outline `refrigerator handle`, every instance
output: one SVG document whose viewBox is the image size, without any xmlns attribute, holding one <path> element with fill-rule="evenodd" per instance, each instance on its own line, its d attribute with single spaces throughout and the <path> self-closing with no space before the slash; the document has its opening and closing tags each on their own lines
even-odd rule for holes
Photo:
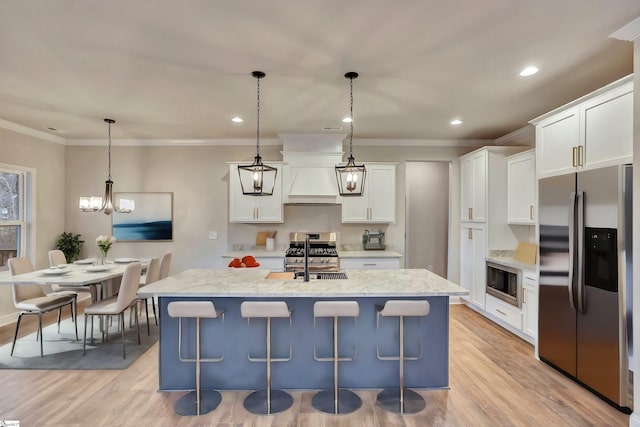
<svg viewBox="0 0 640 427">
<path fill-rule="evenodd" d="M 576 310 L 574 299 L 573 288 L 574 276 L 573 278 L 574 268 L 574 250 L 575 246 L 574 242 L 575 234 L 575 219 L 576 197 L 576 192 L 572 192 L 570 196 L 569 215 L 568 221 L 569 241 L 569 257 L 568 286 L 569 302 L 572 310 Z"/>
<path fill-rule="evenodd" d="M 577 272 L 578 276 L 577 280 L 578 300 L 578 310 L 580 313 L 584 313 L 584 296 L 585 276 L 584 271 L 585 267 L 584 256 L 584 201 L 585 197 L 584 192 L 581 191 L 577 193 L 577 225 L 576 229 L 577 233 L 577 250 L 578 254 L 577 257 L 578 267 Z"/>
</svg>

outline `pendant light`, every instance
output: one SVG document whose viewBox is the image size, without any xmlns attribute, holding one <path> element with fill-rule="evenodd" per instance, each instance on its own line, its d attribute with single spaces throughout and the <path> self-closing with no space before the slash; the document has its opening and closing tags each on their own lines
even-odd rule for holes
<svg viewBox="0 0 640 427">
<path fill-rule="evenodd" d="M 108 118 L 103 120 L 108 124 L 108 176 L 105 182 L 106 187 L 105 190 L 104 197 L 90 196 L 91 197 L 84 196 L 80 197 L 79 204 L 80 209 L 84 212 L 103 212 L 107 215 L 109 215 L 114 211 L 121 213 L 129 213 L 133 211 L 135 207 L 135 204 L 133 200 L 121 199 L 118 206 L 115 206 L 113 202 L 113 182 L 111 178 L 111 125 L 116 121 Z"/>
<path fill-rule="evenodd" d="M 238 170 L 242 191 L 244 195 L 261 196 L 272 196 L 274 190 L 277 172 L 277 168 L 263 164 L 259 149 L 260 127 L 260 79 L 264 78 L 266 74 L 261 71 L 254 71 L 250 74 L 257 80 L 257 117 L 256 140 L 256 155 L 251 165 L 238 165 Z"/>
<path fill-rule="evenodd" d="M 345 74 L 345 78 L 349 79 L 350 85 L 350 112 L 349 121 L 350 125 L 349 142 L 349 156 L 346 165 L 341 165 L 335 166 L 337 182 L 340 196 L 363 196 L 366 173 L 366 169 L 364 164 L 357 165 L 353 156 L 352 146 L 353 132 L 353 79 L 358 78 L 358 73 L 354 72 L 349 72 Z"/>
</svg>

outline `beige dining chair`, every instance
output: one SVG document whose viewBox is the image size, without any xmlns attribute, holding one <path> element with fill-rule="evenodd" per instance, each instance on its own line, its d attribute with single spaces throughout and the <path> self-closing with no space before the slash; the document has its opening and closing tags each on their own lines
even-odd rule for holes
<svg viewBox="0 0 640 427">
<path fill-rule="evenodd" d="M 168 252 L 170 253 L 165 253 L 162 257 L 160 263 L 160 275 L 159 279 L 164 279 L 169 276 L 170 268 L 172 257 L 172 253 Z"/>
<path fill-rule="evenodd" d="M 14 306 L 20 311 L 16 326 L 11 352 L 11 357 L 13 354 L 20 325 L 23 315 L 38 315 L 38 324 L 37 339 L 40 338 L 40 348 L 41 358 L 43 354 L 42 315 L 51 311 L 58 310 L 58 334 L 60 330 L 60 315 L 62 307 L 69 305 L 72 311 L 72 318 L 77 318 L 76 307 L 76 295 L 64 294 L 51 294 L 47 295 L 41 285 L 33 284 L 12 284 L 12 290 Z M 8 260 L 9 269 L 12 276 L 31 272 L 35 270 L 29 259 L 20 257 L 15 257 Z M 78 339 L 77 330 L 77 322 L 75 322 L 76 340 Z"/>
<path fill-rule="evenodd" d="M 134 306 L 138 340 L 138 344 L 140 344 L 140 334 L 138 318 L 136 296 L 139 286 L 142 268 L 140 262 L 135 262 L 128 265 L 123 274 L 119 291 L 116 296 L 98 301 L 85 308 L 84 313 L 84 328 L 83 355 L 86 355 L 86 343 L 87 321 L 88 316 L 119 316 L 122 336 L 123 354 L 123 358 L 126 358 L 125 347 L 125 331 L 124 312 L 130 307 Z M 102 332 L 102 342 L 108 341 L 108 329 L 106 326 Z M 93 327 L 91 333 L 91 340 L 93 337 Z"/>
<path fill-rule="evenodd" d="M 144 288 L 145 286 L 154 282 L 158 280 L 160 275 L 160 262 L 158 258 L 152 258 L 147 266 L 147 270 L 145 278 L 145 283 L 140 282 L 139 290 Z M 147 325 L 148 336 L 150 336 L 149 316 L 148 309 L 148 298 L 144 297 L 137 297 L 137 302 L 144 302 Z M 155 301 L 152 296 L 152 302 L 154 317 L 156 317 L 155 323 L 158 324 L 156 314 Z M 130 317 L 130 327 L 132 321 Z"/>
<path fill-rule="evenodd" d="M 66 292 L 85 293 L 90 293 L 92 302 L 97 300 L 96 289 L 94 286 L 62 286 L 54 283 L 51 287 L 54 293 Z M 64 254 L 61 250 L 52 250 L 48 251 L 49 263 L 51 267 L 67 264 L 66 258 Z"/>
</svg>

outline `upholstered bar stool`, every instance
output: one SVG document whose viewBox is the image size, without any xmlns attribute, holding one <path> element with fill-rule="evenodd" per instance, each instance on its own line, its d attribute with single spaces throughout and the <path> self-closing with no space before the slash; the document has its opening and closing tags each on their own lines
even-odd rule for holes
<svg viewBox="0 0 640 427">
<path fill-rule="evenodd" d="M 266 357 L 262 358 L 252 357 L 249 353 L 248 360 L 252 362 L 266 362 L 266 390 L 261 390 L 255 391 L 245 398 L 244 402 L 244 406 L 247 411 L 256 414 L 273 414 L 287 410 L 293 403 L 293 399 L 291 395 L 282 390 L 271 390 L 271 362 L 282 362 L 291 360 L 291 355 L 292 351 L 290 346 L 288 358 L 273 358 L 271 352 L 271 318 L 289 318 L 291 322 L 291 313 L 285 301 L 246 301 L 241 303 L 241 316 L 249 320 L 252 318 L 266 318 Z"/>
<path fill-rule="evenodd" d="M 216 310 L 212 301 L 173 301 L 168 304 L 168 313 L 170 317 L 178 318 L 179 324 L 178 333 L 178 353 L 181 362 L 195 362 L 196 389 L 192 391 L 180 398 L 175 404 L 174 409 L 177 414 L 182 415 L 200 415 L 208 413 L 214 410 L 219 404 L 222 398 L 220 392 L 213 390 L 201 390 L 200 377 L 200 366 L 201 362 L 219 362 L 223 360 L 224 356 L 216 358 L 202 358 L 200 353 L 200 318 L 216 318 L 220 317 L 224 320 L 224 310 Z M 185 358 L 182 353 L 182 318 L 195 318 L 196 324 L 196 348 L 195 359 Z"/>
<path fill-rule="evenodd" d="M 356 358 L 357 350 L 355 346 L 352 357 L 339 357 L 338 341 L 338 326 L 340 317 L 351 317 L 355 319 L 359 316 L 359 304 L 355 301 L 319 301 L 314 304 L 314 327 L 317 318 L 322 317 L 329 318 L 333 318 L 333 353 L 332 357 L 318 357 L 314 346 L 314 359 L 317 361 L 329 361 L 333 362 L 333 378 L 334 376 L 333 390 L 324 390 L 316 393 L 312 399 L 312 406 L 316 409 L 325 413 L 338 414 L 346 414 L 354 411 L 361 407 L 362 401 L 359 396 L 350 390 L 346 389 L 339 389 L 338 363 L 344 361 L 351 361 Z"/>
<path fill-rule="evenodd" d="M 428 315 L 430 310 L 430 305 L 428 301 L 424 300 L 419 301 L 413 300 L 388 300 L 383 307 L 378 307 L 377 318 L 378 326 L 381 317 L 399 317 L 399 356 L 381 356 L 377 347 L 377 356 L 379 360 L 390 360 L 399 361 L 399 388 L 386 389 L 380 392 L 377 397 L 377 403 L 384 409 L 396 413 L 416 413 L 425 408 L 425 400 L 419 394 L 412 390 L 404 388 L 404 360 L 419 360 L 422 356 L 422 348 L 417 356 L 406 356 L 404 350 L 404 317 L 423 317 Z"/>
</svg>

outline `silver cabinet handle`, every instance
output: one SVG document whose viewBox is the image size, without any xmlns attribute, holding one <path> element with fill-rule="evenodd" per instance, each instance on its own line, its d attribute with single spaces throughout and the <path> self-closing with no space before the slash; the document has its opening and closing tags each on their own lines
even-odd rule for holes
<svg viewBox="0 0 640 427">
<path fill-rule="evenodd" d="M 376 263 L 363 263 L 363 266 L 375 266 L 378 264 Z"/>
<path fill-rule="evenodd" d="M 579 146 L 578 147 L 577 162 L 578 166 L 583 166 L 583 146 L 581 145 Z"/>
<path fill-rule="evenodd" d="M 526 288 L 523 288 L 523 303 L 527 304 L 526 303 L 527 288 L 526 290 Z"/>
<path fill-rule="evenodd" d="M 530 220 L 533 220 L 534 219 L 533 215 L 533 211 L 534 207 L 533 205 L 530 205 Z"/>
<path fill-rule="evenodd" d="M 471 240 L 473 239 L 473 230 L 474 229 L 470 228 L 468 230 L 468 239 Z"/>
<path fill-rule="evenodd" d="M 468 209 L 468 219 L 471 220 L 473 219 L 473 209 L 474 208 L 470 207 Z"/>
<path fill-rule="evenodd" d="M 498 309 L 495 310 L 495 311 L 505 316 L 507 315 L 507 313 Z"/>
<path fill-rule="evenodd" d="M 572 167 L 577 167 L 577 147 L 575 146 L 573 147 L 572 148 Z"/>
</svg>

